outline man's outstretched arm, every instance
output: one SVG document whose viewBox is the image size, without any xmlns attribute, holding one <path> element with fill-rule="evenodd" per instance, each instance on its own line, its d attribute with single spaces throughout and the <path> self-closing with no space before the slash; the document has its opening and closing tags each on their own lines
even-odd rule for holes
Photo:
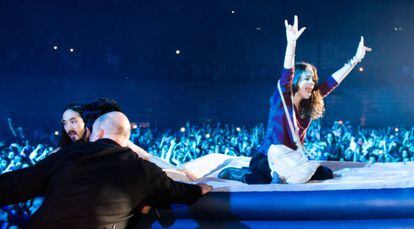
<svg viewBox="0 0 414 229">
<path fill-rule="evenodd" d="M 151 187 L 153 193 L 151 194 L 157 199 L 157 203 L 161 200 L 165 204 L 179 203 L 188 204 L 192 204 L 196 202 L 201 196 L 211 191 L 212 187 L 208 185 L 204 184 L 198 184 L 196 185 L 179 182 L 177 182 L 168 177 L 159 167 L 151 163 L 144 162 L 148 167 L 146 168 L 148 173 L 149 180 Z"/>
<path fill-rule="evenodd" d="M 23 169 L 5 173 L 0 176 L 0 206 L 3 206 L 11 204 L 15 204 L 21 202 L 26 201 L 40 195 L 44 194 L 46 190 L 47 176 L 47 164 L 42 161 L 37 164 L 31 167 Z"/>
</svg>

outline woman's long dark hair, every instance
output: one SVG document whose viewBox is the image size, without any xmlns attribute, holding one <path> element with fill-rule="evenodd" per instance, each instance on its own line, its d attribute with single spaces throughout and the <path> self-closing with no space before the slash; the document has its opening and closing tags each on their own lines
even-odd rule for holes
<svg viewBox="0 0 414 229">
<path fill-rule="evenodd" d="M 318 90 L 313 89 L 310 99 L 302 99 L 299 108 L 299 114 L 301 118 L 309 118 L 315 120 L 323 116 L 325 109 L 323 98 Z M 299 89 L 299 81 L 302 75 L 302 74 L 306 73 L 307 69 L 311 68 L 314 74 L 313 80 L 315 83 L 315 88 L 317 88 L 318 80 L 319 80 L 316 68 L 312 65 L 308 63 L 302 62 L 295 65 L 295 69 L 293 83 L 293 93 L 296 93 Z"/>
</svg>

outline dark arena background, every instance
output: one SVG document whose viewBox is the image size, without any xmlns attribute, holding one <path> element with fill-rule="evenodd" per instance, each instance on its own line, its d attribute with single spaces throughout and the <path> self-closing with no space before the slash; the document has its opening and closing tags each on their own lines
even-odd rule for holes
<svg viewBox="0 0 414 229">
<path fill-rule="evenodd" d="M 320 81 L 325 80 L 355 55 L 360 37 L 364 35 L 365 45 L 372 49 L 339 86 L 325 100 L 326 111 L 323 118 L 313 122 L 308 130 L 305 145 L 309 151 L 314 152 L 318 160 L 361 164 L 378 163 L 411 163 L 414 159 L 414 1 L 407 0 L 315 1 L 293 0 L 102 0 L 0 0 L 0 174 L 29 167 L 37 163 L 58 146 L 62 133 L 62 114 L 66 105 L 72 103 L 84 104 L 101 97 L 116 100 L 132 123 L 132 142 L 173 166 L 179 166 L 198 158 L 215 153 L 231 156 L 252 157 L 260 147 L 265 134 L 269 110 L 269 98 L 274 92 L 283 67 L 286 44 L 284 19 L 293 24 L 293 15 L 299 15 L 299 27 L 306 27 L 296 46 L 296 62 L 305 61 L 317 66 Z M 230 227 L 265 227 L 269 222 L 286 227 L 290 222 L 298 227 L 317 226 L 331 227 L 347 220 L 349 227 L 380 225 L 384 227 L 414 226 L 413 186 L 397 187 L 395 197 L 394 213 L 387 213 L 384 209 L 370 207 L 370 200 L 362 200 L 354 193 L 342 198 L 340 193 L 321 190 L 319 194 L 304 200 L 303 208 L 291 209 L 277 216 L 259 212 L 249 216 L 249 211 L 261 205 L 253 201 L 262 201 L 250 191 L 234 197 L 225 192 L 204 201 L 188 212 L 178 208 L 175 227 L 183 227 L 212 226 L 219 221 Z M 30 217 L 42 203 L 42 198 L 15 205 L 6 206 L 0 209 L 0 228 L 25 228 Z M 344 211 L 354 212 L 341 216 L 324 212 L 335 211 L 335 206 L 312 208 L 305 204 L 327 201 L 327 196 L 338 199 L 338 206 L 349 206 Z M 293 191 L 308 190 L 306 186 L 287 192 L 265 192 L 266 199 L 283 198 L 281 205 L 289 206 L 289 200 L 297 198 Z M 222 199 L 231 200 L 218 218 L 211 212 L 199 213 L 205 208 L 217 205 Z M 375 188 L 361 191 L 363 195 L 371 195 L 389 200 Z M 275 214 L 281 210 L 266 204 L 263 208 Z M 328 140 L 332 135 L 336 139 L 333 147 Z M 162 223 L 154 222 L 153 227 L 166 226 Z M 199 220 L 198 224 L 191 220 L 191 216 Z M 349 205 L 345 198 L 354 198 Z M 239 201 L 246 201 L 245 210 Z M 380 212 L 370 215 L 365 211 Z"/>
</svg>

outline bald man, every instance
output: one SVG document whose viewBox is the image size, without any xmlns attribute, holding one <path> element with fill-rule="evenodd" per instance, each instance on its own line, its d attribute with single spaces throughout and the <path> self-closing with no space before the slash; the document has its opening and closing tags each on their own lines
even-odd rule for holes
<svg viewBox="0 0 414 229">
<path fill-rule="evenodd" d="M 114 111 L 115 112 L 110 112 L 103 115 L 98 118 L 94 123 L 92 128 L 92 132 L 90 138 L 90 142 L 94 142 L 100 139 L 106 138 L 107 139 L 111 139 L 116 142 L 123 147 L 129 147 L 130 129 L 130 123 L 127 117 L 123 113 Z"/>
<path fill-rule="evenodd" d="M 126 228 L 130 219 L 145 205 L 162 206 L 174 203 L 193 204 L 204 194 L 210 191 L 211 187 L 204 184 L 192 185 L 173 181 L 157 166 L 147 161 L 140 159 L 134 152 L 127 148 L 130 131 L 130 125 L 126 116 L 120 112 L 110 112 L 98 118 L 94 123 L 90 143 L 70 145 L 51 155 L 32 167 L 0 175 L 0 206 L 26 201 L 36 196 L 46 196 L 43 204 L 30 220 L 30 228 Z"/>
</svg>

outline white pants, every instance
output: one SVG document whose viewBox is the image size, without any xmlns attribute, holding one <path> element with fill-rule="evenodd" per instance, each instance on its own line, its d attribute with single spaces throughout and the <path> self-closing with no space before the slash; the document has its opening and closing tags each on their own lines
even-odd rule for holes
<svg viewBox="0 0 414 229">
<path fill-rule="evenodd" d="M 320 165 L 317 161 L 309 160 L 303 153 L 300 149 L 294 150 L 282 144 L 276 145 L 271 145 L 268 151 L 268 160 L 271 171 L 272 177 L 275 171 L 283 181 L 293 184 L 296 183 L 305 183 L 311 179 L 314 174 L 316 170 Z"/>
</svg>

